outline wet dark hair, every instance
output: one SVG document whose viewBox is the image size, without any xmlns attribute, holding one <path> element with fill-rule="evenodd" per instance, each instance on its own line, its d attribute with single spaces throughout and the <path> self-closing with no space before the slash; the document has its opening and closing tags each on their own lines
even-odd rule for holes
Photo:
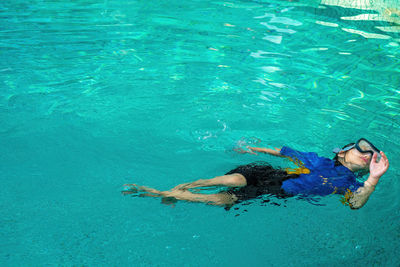
<svg viewBox="0 0 400 267">
<path fill-rule="evenodd" d="M 337 166 L 342 165 L 339 160 L 338 156 L 338 152 L 333 159 L 334 163 L 335 161 L 335 166 Z M 346 145 L 341 148 L 343 149 L 349 146 L 355 145 L 355 143 L 350 143 Z"/>
</svg>

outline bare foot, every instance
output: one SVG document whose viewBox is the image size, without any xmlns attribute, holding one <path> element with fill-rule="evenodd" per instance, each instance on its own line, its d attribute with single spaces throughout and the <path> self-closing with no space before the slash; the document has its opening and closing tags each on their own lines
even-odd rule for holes
<svg viewBox="0 0 400 267">
<path fill-rule="evenodd" d="M 137 189 L 136 185 L 132 184 L 126 184 L 124 185 L 123 186 L 123 190 L 120 192 L 124 195 L 134 194 L 138 193 L 138 189 Z"/>
</svg>

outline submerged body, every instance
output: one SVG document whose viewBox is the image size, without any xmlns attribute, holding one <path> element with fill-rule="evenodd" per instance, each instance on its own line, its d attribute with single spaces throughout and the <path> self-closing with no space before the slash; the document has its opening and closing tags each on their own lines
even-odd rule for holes
<svg viewBox="0 0 400 267">
<path fill-rule="evenodd" d="M 365 204 L 380 178 L 387 170 L 389 163 L 384 153 L 379 151 L 381 160 L 377 163 L 377 153 L 373 152 L 373 157 L 369 153 L 361 153 L 352 147 L 338 152 L 334 160 L 322 157 L 312 152 L 301 152 L 285 146 L 281 149 L 275 149 L 248 147 L 247 151 L 240 149 L 236 152 L 256 154 L 258 152 L 288 158 L 299 167 L 295 169 L 275 169 L 266 162 L 258 162 L 237 167 L 224 175 L 209 179 L 203 179 L 193 182 L 179 185 L 168 191 L 160 191 L 155 189 L 129 184 L 122 194 L 130 194 L 139 192 L 146 192 L 141 196 L 162 197 L 163 203 L 170 204 L 180 200 L 195 202 L 202 202 L 213 205 L 231 206 L 237 203 L 269 194 L 282 198 L 298 195 L 314 195 L 323 196 L 331 194 L 340 194 L 346 196 L 346 203 L 353 209 L 361 208 Z M 192 193 L 189 189 L 212 186 L 224 186 L 230 188 L 215 194 Z M 366 171 L 370 170 L 370 175 L 364 183 L 358 182 L 354 173 L 358 171 Z"/>
</svg>

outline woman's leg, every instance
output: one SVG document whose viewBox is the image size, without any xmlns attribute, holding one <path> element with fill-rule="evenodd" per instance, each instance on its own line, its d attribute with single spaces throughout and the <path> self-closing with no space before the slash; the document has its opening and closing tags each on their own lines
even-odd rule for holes
<svg viewBox="0 0 400 267">
<path fill-rule="evenodd" d="M 170 199 L 184 200 L 185 201 L 206 203 L 212 205 L 220 205 L 224 206 L 229 205 L 233 205 L 237 198 L 235 195 L 224 192 L 219 193 L 215 194 L 199 194 L 193 193 L 187 190 L 175 189 L 170 190 L 172 191 L 161 191 L 151 188 L 142 186 L 138 186 L 134 184 L 128 184 L 124 187 L 129 187 L 122 191 L 123 195 L 133 194 L 141 192 L 145 192 L 138 195 L 140 196 L 157 197 L 161 197 L 167 200 L 165 204 L 171 204 L 169 202 L 174 202 Z"/>
<path fill-rule="evenodd" d="M 238 173 L 233 173 L 235 174 L 231 174 L 220 176 L 219 176 L 209 179 L 201 179 L 190 183 L 186 183 L 178 185 L 173 188 L 173 190 L 177 189 L 184 190 L 191 188 L 202 187 L 216 186 L 237 187 L 242 187 L 247 185 L 247 183 L 246 179 L 243 175 Z"/>
<path fill-rule="evenodd" d="M 207 204 L 211 205 L 226 206 L 230 206 L 234 204 L 238 199 L 235 195 L 224 192 L 215 194 L 199 194 L 193 193 L 187 190 L 181 190 L 177 189 L 179 190 L 166 191 L 162 192 L 162 196 L 169 198 L 174 198 L 178 200 L 182 200 L 192 202 L 198 202 Z"/>
<path fill-rule="evenodd" d="M 209 179 L 201 179 L 191 183 L 180 184 L 169 191 L 161 191 L 151 188 L 142 186 L 138 186 L 135 184 L 127 184 L 123 186 L 127 187 L 121 193 L 125 195 L 145 192 L 138 195 L 141 196 L 156 197 L 169 198 L 167 199 L 173 198 L 186 201 L 195 202 L 200 202 L 212 205 L 232 205 L 237 200 L 236 196 L 224 192 L 215 194 L 198 194 L 188 191 L 187 189 L 199 187 L 221 186 L 232 187 L 242 187 L 248 185 L 244 175 L 237 173 L 227 175 L 219 176 Z"/>
</svg>

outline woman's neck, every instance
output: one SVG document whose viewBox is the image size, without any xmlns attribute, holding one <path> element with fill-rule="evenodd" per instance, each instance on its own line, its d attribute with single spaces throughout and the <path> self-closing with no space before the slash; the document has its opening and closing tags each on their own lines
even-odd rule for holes
<svg viewBox="0 0 400 267">
<path fill-rule="evenodd" d="M 349 169 L 350 171 L 354 172 L 354 171 L 350 163 L 347 163 L 345 160 L 345 158 L 338 158 L 339 163 L 340 163 L 345 167 Z"/>
</svg>

